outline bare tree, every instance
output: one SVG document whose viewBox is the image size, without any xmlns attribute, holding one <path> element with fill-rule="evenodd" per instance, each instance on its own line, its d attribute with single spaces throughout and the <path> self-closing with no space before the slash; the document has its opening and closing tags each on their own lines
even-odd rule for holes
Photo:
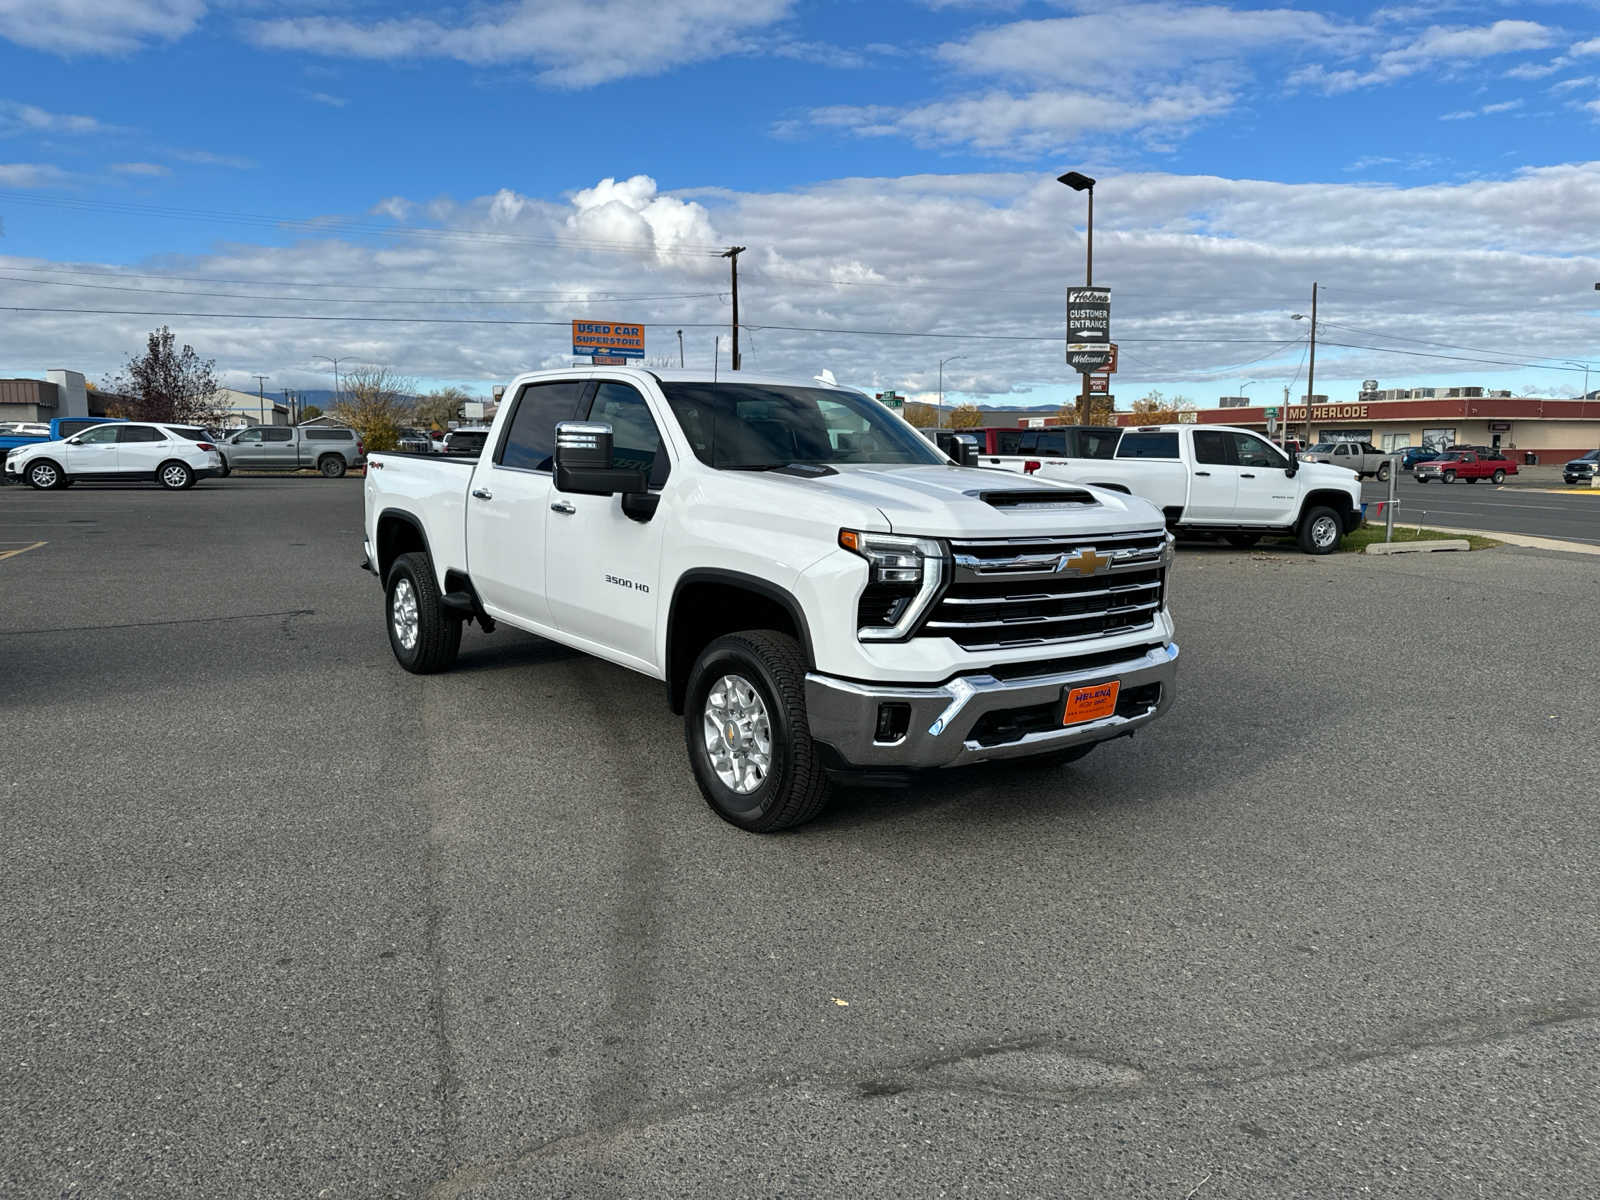
<svg viewBox="0 0 1600 1200">
<path fill-rule="evenodd" d="M 129 358 L 120 372 L 104 379 L 104 389 L 121 397 L 112 403 L 116 415 L 141 420 L 203 425 L 222 425 L 226 413 L 216 376 L 214 360 L 201 360 L 191 346 L 185 344 L 180 351 L 175 348 L 175 337 L 167 326 L 149 333 L 145 354 Z"/>
<path fill-rule="evenodd" d="M 461 388 L 450 386 L 433 391 L 418 398 L 414 407 L 415 419 L 425 427 L 435 427 L 448 430 L 450 422 L 461 417 L 463 405 L 471 399 L 470 395 Z"/>
<path fill-rule="evenodd" d="M 329 415 L 357 430 L 369 451 L 393 450 L 398 444 L 400 429 L 408 423 L 412 414 L 411 394 L 416 386 L 410 379 L 398 376 L 386 367 L 361 367 L 343 376 L 343 401 L 330 407 Z"/>
</svg>

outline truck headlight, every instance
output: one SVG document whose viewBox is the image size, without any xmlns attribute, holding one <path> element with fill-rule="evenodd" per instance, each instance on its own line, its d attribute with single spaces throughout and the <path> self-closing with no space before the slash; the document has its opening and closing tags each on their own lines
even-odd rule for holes
<svg viewBox="0 0 1600 1200">
<path fill-rule="evenodd" d="M 838 545 L 865 559 L 869 565 L 868 581 L 857 605 L 858 639 L 888 641 L 904 639 L 927 609 L 943 585 L 945 570 L 945 547 L 936 540 L 844 529 L 839 532 Z"/>
</svg>

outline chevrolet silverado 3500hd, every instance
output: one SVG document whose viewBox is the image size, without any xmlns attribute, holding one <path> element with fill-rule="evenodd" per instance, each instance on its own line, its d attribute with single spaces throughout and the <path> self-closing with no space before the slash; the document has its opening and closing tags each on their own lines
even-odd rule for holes
<svg viewBox="0 0 1600 1200">
<path fill-rule="evenodd" d="M 1165 595 L 1174 546 L 1158 510 L 1130 495 L 959 466 L 872 399 L 849 389 L 758 376 L 593 367 L 523 374 L 510 385 L 479 458 L 372 453 L 365 485 L 364 565 L 383 582 L 391 649 L 407 671 L 441 671 L 456 659 L 464 622 L 511 625 L 665 681 L 671 706 L 684 716 L 688 756 L 699 787 L 717 814 L 743 829 L 769 831 L 800 823 L 819 812 L 835 775 L 878 776 L 1027 755 L 1077 760 L 1100 742 L 1134 733 L 1171 704 L 1178 654 Z"/>
</svg>

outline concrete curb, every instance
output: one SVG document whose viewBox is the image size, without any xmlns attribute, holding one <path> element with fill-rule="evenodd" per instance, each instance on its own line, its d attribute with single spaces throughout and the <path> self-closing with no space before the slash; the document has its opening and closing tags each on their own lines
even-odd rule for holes
<svg viewBox="0 0 1600 1200">
<path fill-rule="evenodd" d="M 1364 549 L 1365 553 L 1371 555 L 1392 555 L 1410 553 L 1423 553 L 1439 551 L 1471 551 L 1471 545 L 1467 540 L 1447 539 L 1369 544 Z"/>
<path fill-rule="evenodd" d="M 1600 546 L 1557 539 L 1491 530 L 1422 526 L 1423 529 L 1435 532 L 1485 537 L 1510 545 L 1530 548 L 1600 556 Z M 1413 528 L 1417 527 L 1408 523 L 1406 527 Z"/>
</svg>

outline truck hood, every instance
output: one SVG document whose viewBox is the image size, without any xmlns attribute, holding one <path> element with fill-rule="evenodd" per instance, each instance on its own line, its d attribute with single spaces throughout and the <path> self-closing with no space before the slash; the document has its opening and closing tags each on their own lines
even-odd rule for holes
<svg viewBox="0 0 1600 1200">
<path fill-rule="evenodd" d="M 878 510 L 892 532 L 939 537 L 1016 537 L 1121 532 L 1165 527 L 1162 514 L 1148 502 L 1128 495 L 1072 484 L 1020 476 L 1013 472 L 938 465 L 837 465 L 837 474 L 802 476 L 778 472 L 763 473 L 762 478 L 794 488 L 794 505 L 804 506 L 808 495 Z"/>
</svg>

